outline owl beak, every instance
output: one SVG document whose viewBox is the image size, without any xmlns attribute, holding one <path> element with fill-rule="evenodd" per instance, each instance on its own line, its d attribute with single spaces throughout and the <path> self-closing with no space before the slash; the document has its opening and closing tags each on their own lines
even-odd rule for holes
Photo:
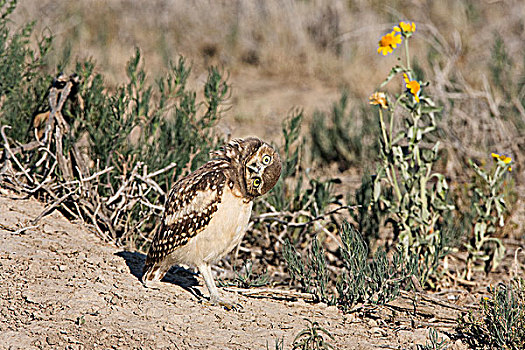
<svg viewBox="0 0 525 350">
<path fill-rule="evenodd" d="M 253 164 L 249 164 L 251 165 L 247 165 L 247 169 L 252 173 L 259 174 L 261 170 L 261 169 Z"/>
</svg>

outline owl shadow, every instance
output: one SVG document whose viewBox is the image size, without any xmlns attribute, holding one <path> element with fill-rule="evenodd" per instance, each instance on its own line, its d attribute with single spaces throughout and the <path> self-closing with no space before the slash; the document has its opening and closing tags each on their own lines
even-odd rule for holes
<svg viewBox="0 0 525 350">
<path fill-rule="evenodd" d="M 164 277 L 161 282 L 166 283 L 171 283 L 176 285 L 191 293 L 193 295 L 199 299 L 203 297 L 201 293 L 196 287 L 199 286 L 198 280 L 196 278 L 196 274 L 180 266 L 173 266 Z M 146 257 L 144 254 L 136 252 L 122 251 L 114 254 L 124 259 L 130 271 L 130 273 L 140 281 L 142 277 L 143 273 L 142 271 L 145 263 Z"/>
</svg>

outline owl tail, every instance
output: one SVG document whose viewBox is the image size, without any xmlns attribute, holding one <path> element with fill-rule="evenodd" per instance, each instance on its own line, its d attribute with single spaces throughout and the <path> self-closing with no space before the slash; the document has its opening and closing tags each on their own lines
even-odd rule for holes
<svg viewBox="0 0 525 350">
<path fill-rule="evenodd" d="M 151 262 L 146 259 L 146 263 L 143 269 L 142 283 L 147 286 L 149 282 L 153 282 L 160 281 L 165 275 L 169 271 L 170 266 L 161 266 L 160 264 Z"/>
</svg>

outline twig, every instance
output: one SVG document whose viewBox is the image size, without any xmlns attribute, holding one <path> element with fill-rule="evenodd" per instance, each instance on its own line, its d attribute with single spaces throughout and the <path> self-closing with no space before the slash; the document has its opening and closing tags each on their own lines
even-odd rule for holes
<svg viewBox="0 0 525 350">
<path fill-rule="evenodd" d="M 52 181 L 51 179 L 47 178 L 47 175 L 51 174 L 54 170 L 57 164 L 56 160 L 51 167 L 51 168 L 44 179 L 39 185 L 32 189 L 27 192 L 31 193 L 35 193 L 39 190 L 46 184 Z"/>
<path fill-rule="evenodd" d="M 30 193 L 35 193 L 39 190 L 46 184 L 52 181 L 53 180 L 48 179 L 44 179 L 44 181 L 39 184 L 39 185 L 32 189 L 28 190 L 26 191 Z M 53 164 L 56 165 L 56 163 Z"/>
<path fill-rule="evenodd" d="M 270 217 L 277 217 L 287 215 L 291 215 L 291 213 L 289 212 L 284 212 L 280 211 L 282 212 L 269 212 L 261 214 L 253 219 L 264 219 Z"/>
<path fill-rule="evenodd" d="M 245 296 L 257 298 L 261 298 L 280 299 L 291 300 L 302 299 L 306 301 L 313 301 L 315 300 L 313 295 L 309 293 L 305 293 L 289 290 L 285 290 L 266 288 L 262 289 L 256 288 L 249 289 L 233 287 L 225 287 L 224 290 L 241 294 Z"/>
<path fill-rule="evenodd" d="M 84 182 L 90 181 L 104 174 L 113 170 L 114 168 L 114 166 L 109 166 L 111 167 L 105 168 L 105 169 L 93 174 L 90 176 L 86 178 L 81 178 L 81 181 Z"/>
<path fill-rule="evenodd" d="M 4 141 L 4 147 L 5 151 L 9 153 L 9 156 L 7 160 L 9 160 L 9 158 L 12 158 L 24 174 L 33 185 L 36 181 L 27 173 L 26 169 L 25 169 L 14 155 L 11 150 L 9 143 L 5 134 L 5 129 L 11 129 L 11 126 L 7 125 L 3 125 L 0 129 L 0 133 Z"/>
<path fill-rule="evenodd" d="M 140 166 L 142 166 L 142 162 L 137 162 L 132 171 L 129 179 L 125 181 L 115 194 L 106 201 L 106 205 L 108 205 L 108 206 L 116 200 L 118 199 L 118 198 L 127 187 L 132 182 L 133 178 L 137 176 L 137 171 Z"/>
<path fill-rule="evenodd" d="M 28 226 L 22 228 L 18 230 L 13 232 L 13 234 L 17 235 L 22 233 L 27 230 L 37 228 L 41 225 L 39 224 L 36 225 Z"/>
<path fill-rule="evenodd" d="M 164 168 L 158 170 L 145 176 L 147 179 L 154 177 L 168 171 L 173 168 L 177 166 L 177 162 L 173 162 Z"/>
<path fill-rule="evenodd" d="M 64 195 L 54 202 L 49 206 L 39 215 L 33 220 L 30 223 L 34 225 L 43 217 L 48 214 L 61 204 L 69 197 L 78 190 L 77 189 L 77 188 Z"/>
<path fill-rule="evenodd" d="M 355 205 L 353 206 L 341 206 L 323 214 L 314 218 L 309 221 L 302 223 L 289 222 L 284 220 L 272 217 L 269 215 L 261 215 L 254 218 L 254 220 L 268 220 L 277 222 L 287 226 L 296 228 L 299 227 L 304 227 L 310 225 L 316 221 L 324 219 L 325 217 L 333 214 L 341 210 L 348 209 L 355 209 L 361 207 L 361 205 Z M 304 214 L 308 215 L 307 213 Z"/>
<path fill-rule="evenodd" d="M 85 223 L 85 220 L 81 213 L 80 208 L 77 202 L 75 201 L 74 203 L 75 207 L 77 210 L 78 215 L 83 223 L 84 221 Z"/>
<path fill-rule="evenodd" d="M 160 212 L 164 211 L 164 206 L 160 206 L 156 205 L 153 204 L 148 201 L 141 198 L 140 200 L 139 198 L 139 202 L 144 205 L 152 209 L 162 211 Z"/>
<path fill-rule="evenodd" d="M 94 214 L 90 215 L 94 225 L 103 235 L 102 231 L 98 227 L 96 217 L 100 218 L 110 232 L 112 236 L 116 238 L 116 233 L 111 224 L 111 220 L 105 215 L 103 210 L 101 210 L 102 206 L 99 202 L 96 208 L 95 208 L 93 203 L 81 198 L 79 201 L 80 204 L 88 210 L 84 209 L 88 214 L 93 213 Z M 112 238 L 109 240 L 114 241 L 114 239 Z"/>
<path fill-rule="evenodd" d="M 162 195 L 163 195 L 167 194 L 165 192 L 157 183 L 147 176 L 146 177 L 138 175 L 135 176 L 147 184 L 156 191 Z"/>
<path fill-rule="evenodd" d="M 270 211 L 271 212 L 277 212 L 277 210 L 269 203 L 265 200 L 263 199 L 261 199 L 261 202 L 267 206 L 268 209 L 269 207 Z"/>
<path fill-rule="evenodd" d="M 16 155 L 17 154 L 23 151 L 31 151 L 43 145 L 40 141 L 31 141 L 29 143 L 15 147 L 12 150 L 12 154 Z"/>
<path fill-rule="evenodd" d="M 468 311 L 466 307 L 453 304 L 446 301 L 432 296 L 428 294 L 424 294 L 404 291 L 405 290 L 401 290 L 400 293 L 402 296 L 408 298 L 412 300 L 414 296 L 414 294 L 417 294 L 417 297 L 420 298 L 425 301 L 442 306 L 443 307 L 450 308 L 456 310 L 465 312 Z"/>
<path fill-rule="evenodd" d="M 461 284 L 474 287 L 478 287 L 479 285 L 479 283 L 473 281 L 469 281 L 459 277 L 452 275 L 450 272 L 446 271 L 445 274 L 449 277 L 455 281 L 460 283 Z"/>
</svg>

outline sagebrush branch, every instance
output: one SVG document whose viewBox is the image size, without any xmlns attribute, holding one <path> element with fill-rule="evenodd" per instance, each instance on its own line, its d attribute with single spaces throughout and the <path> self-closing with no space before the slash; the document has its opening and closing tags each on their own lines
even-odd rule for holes
<svg viewBox="0 0 525 350">
<path fill-rule="evenodd" d="M 338 212 L 345 209 L 352 210 L 356 209 L 361 207 L 361 205 L 346 205 L 344 206 L 340 206 L 330 211 L 324 213 L 316 217 L 310 219 L 309 221 L 300 223 L 294 222 L 290 222 L 278 217 L 282 217 L 293 216 L 292 212 L 280 212 L 268 213 L 262 214 L 253 218 L 254 220 L 265 221 L 265 220 L 274 221 L 283 225 L 296 228 L 308 226 L 312 224 L 317 221 L 325 219 L 329 216 Z M 308 213 L 304 212 L 303 215 L 310 216 Z"/>
</svg>

